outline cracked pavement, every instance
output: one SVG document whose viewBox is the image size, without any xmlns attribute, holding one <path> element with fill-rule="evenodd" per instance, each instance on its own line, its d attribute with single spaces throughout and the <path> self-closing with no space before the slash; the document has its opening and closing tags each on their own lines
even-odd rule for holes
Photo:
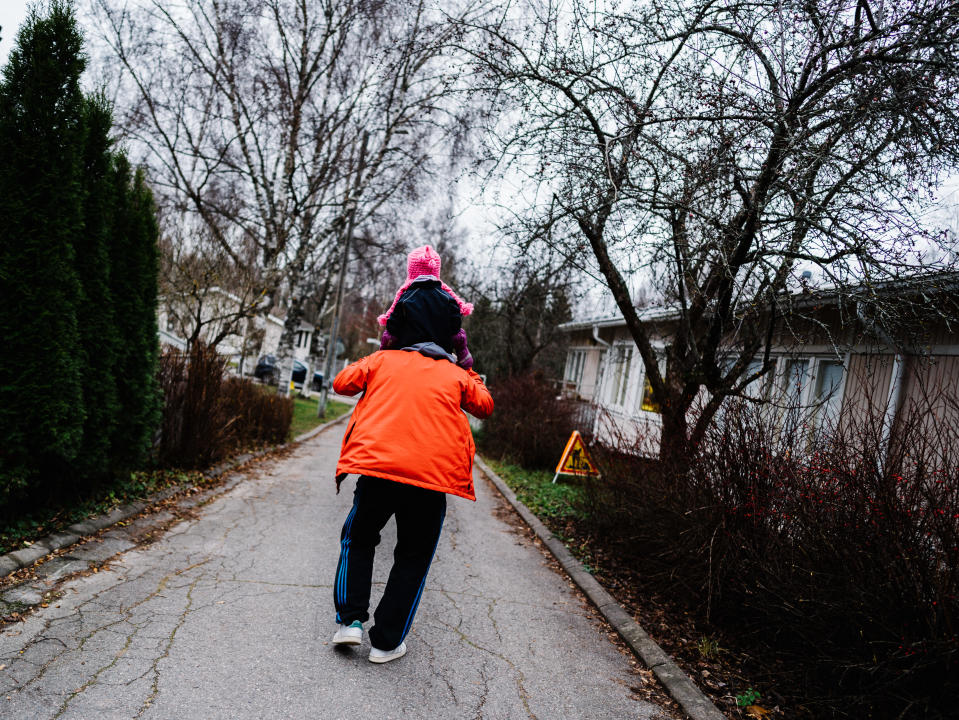
<svg viewBox="0 0 959 720">
<path fill-rule="evenodd" d="M 0 719 L 225 718 L 473 718 L 477 719 L 656 718 L 661 710 L 630 690 L 643 682 L 632 659 L 611 642 L 595 611 L 569 586 L 478 470 L 476 480 L 477 504 L 450 496 L 444 530 L 403 658 L 382 666 L 367 662 L 368 644 L 346 651 L 328 644 L 335 627 L 331 593 L 340 529 L 352 501 L 353 475 L 336 496 L 332 477 L 344 426 L 335 427 L 305 442 L 284 458 L 260 464 L 241 482 L 165 532 L 155 543 L 136 547 L 117 530 L 106 533 L 96 561 L 120 552 L 97 573 L 70 578 L 58 587 L 57 597 L 22 621 L 0 628 Z M 389 568 L 396 527 L 392 520 L 384 531 L 374 570 L 373 607 L 378 600 Z M 67 555 L 58 560 L 61 576 L 87 565 L 87 557 Z"/>
</svg>

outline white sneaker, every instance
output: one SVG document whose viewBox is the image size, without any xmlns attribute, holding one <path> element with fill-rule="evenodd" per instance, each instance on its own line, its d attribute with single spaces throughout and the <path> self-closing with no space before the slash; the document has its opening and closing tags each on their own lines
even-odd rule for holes
<svg viewBox="0 0 959 720">
<path fill-rule="evenodd" d="M 405 642 L 401 642 L 399 646 L 391 650 L 382 650 L 372 647 L 369 654 L 369 661 L 377 664 L 386 663 L 399 658 L 406 654 L 407 650 Z"/>
<path fill-rule="evenodd" d="M 362 643 L 363 633 L 363 626 L 361 621 L 357 620 L 348 625 L 340 624 L 332 639 L 333 645 L 358 645 Z"/>
</svg>

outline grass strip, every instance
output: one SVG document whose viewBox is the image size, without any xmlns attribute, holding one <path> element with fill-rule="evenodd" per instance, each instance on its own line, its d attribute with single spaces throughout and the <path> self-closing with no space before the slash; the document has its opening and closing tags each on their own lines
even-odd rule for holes
<svg viewBox="0 0 959 720">
<path fill-rule="evenodd" d="M 541 470 L 529 470 L 506 461 L 499 461 L 484 457 L 484 459 L 493 469 L 510 487 L 521 501 L 535 514 L 543 520 L 562 521 L 581 518 L 585 489 L 574 480 L 562 477 L 553 483 L 553 472 Z"/>
<path fill-rule="evenodd" d="M 183 485 L 201 485 L 209 480 L 199 471 L 156 470 L 132 472 L 128 478 L 105 483 L 92 487 L 82 496 L 63 497 L 35 507 L 30 511 L 0 518 L 0 555 L 28 546 L 35 540 L 51 533 L 61 531 L 70 525 L 96 515 L 107 513 L 119 505 L 145 499 L 166 488 Z"/>
<path fill-rule="evenodd" d="M 316 396 L 309 398 L 297 395 L 294 398 L 294 413 L 288 437 L 292 439 L 310 430 L 319 425 L 333 420 L 341 416 L 350 410 L 352 405 L 331 399 L 327 404 L 325 416 L 321 418 L 317 416 L 318 401 Z"/>
</svg>

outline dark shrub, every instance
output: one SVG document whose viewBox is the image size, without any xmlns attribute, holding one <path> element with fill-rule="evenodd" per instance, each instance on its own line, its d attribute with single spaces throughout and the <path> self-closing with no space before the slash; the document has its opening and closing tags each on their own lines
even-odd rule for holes
<svg viewBox="0 0 959 720">
<path fill-rule="evenodd" d="M 235 448 L 244 448 L 256 445 L 279 444 L 286 441 L 293 418 L 294 402 L 291 398 L 279 395 L 260 384 L 232 376 L 225 383 L 224 393 L 225 413 L 228 418 L 233 436 L 233 444 Z"/>
<path fill-rule="evenodd" d="M 556 389 L 538 373 L 504 378 L 490 388 L 495 402 L 495 410 L 491 417 L 484 421 L 480 442 L 483 451 L 498 458 L 509 458 L 529 469 L 553 469 L 559 460 L 566 443 L 575 427 L 576 407 L 572 402 L 558 397 Z"/>
<path fill-rule="evenodd" d="M 254 445 L 284 442 L 287 436 L 293 415 L 293 399 L 275 394 L 247 380 L 226 377 L 225 368 L 226 360 L 198 342 L 188 353 L 170 350 L 164 353 L 160 365 L 160 382 L 165 398 L 161 433 L 157 452 L 159 461 L 163 467 L 200 468 L 214 464 L 236 450 Z"/>
<path fill-rule="evenodd" d="M 937 718 L 950 717 L 959 689 L 959 458 L 955 454 L 955 429 L 943 427 L 931 434 L 918 409 L 901 421 L 887 461 L 880 463 L 881 427 L 865 421 L 811 443 L 804 426 L 786 434 L 778 431 L 766 414 L 747 404 L 729 409 L 698 450 L 687 473 L 679 477 L 649 460 L 598 450 L 605 477 L 589 485 L 589 513 L 592 530 L 636 571 L 635 578 L 650 591 L 680 599 L 752 656 L 782 661 L 792 675 L 778 678 L 776 690 L 814 717 Z"/>
<path fill-rule="evenodd" d="M 71 6 L 63 2 L 44 9 L 34 7 L 21 28 L 0 79 L 0 287 L 0 502 L 14 501 L 60 483 L 60 478 L 73 475 L 73 466 L 82 448 L 85 413 L 82 383 L 86 369 L 77 316 L 82 290 L 76 266 L 74 240 L 84 232 L 82 210 L 83 97 L 80 80 L 86 62 L 81 35 Z"/>
</svg>

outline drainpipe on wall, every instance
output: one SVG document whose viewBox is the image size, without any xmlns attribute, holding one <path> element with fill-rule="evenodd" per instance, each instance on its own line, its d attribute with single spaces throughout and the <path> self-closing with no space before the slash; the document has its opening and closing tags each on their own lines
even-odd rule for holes
<svg viewBox="0 0 959 720">
<path fill-rule="evenodd" d="M 599 337 L 599 325 L 592 325 L 592 339 L 599 345 L 607 350 L 607 356 L 602 365 L 598 365 L 597 370 L 597 375 L 596 388 L 594 392 L 594 401 L 598 406 L 599 402 L 599 395 L 601 388 L 601 382 L 604 376 L 604 366 L 608 361 L 608 356 L 610 347 L 610 343 Z M 595 438 L 597 434 L 597 426 L 599 421 L 600 413 L 595 413 L 593 423 L 591 429 L 592 436 Z"/>
<path fill-rule="evenodd" d="M 887 458 L 894 424 L 900 408 L 905 382 L 905 357 L 900 351 L 895 356 L 887 401 L 887 405 L 882 428 L 881 444 L 883 461 Z"/>
<path fill-rule="evenodd" d="M 881 469 L 885 466 L 888 455 L 892 432 L 902 401 L 904 387 L 906 358 L 904 353 L 888 334 L 868 318 L 862 311 L 861 304 L 856 302 L 856 315 L 864 322 L 883 343 L 896 350 L 893 363 L 892 374 L 887 394 L 887 401 L 881 429 L 880 448 L 880 456 L 877 460 Z"/>
<path fill-rule="evenodd" d="M 595 342 L 601 346 L 609 348 L 611 344 L 603 340 L 599 336 L 599 325 L 592 325 L 592 337 Z"/>
</svg>

